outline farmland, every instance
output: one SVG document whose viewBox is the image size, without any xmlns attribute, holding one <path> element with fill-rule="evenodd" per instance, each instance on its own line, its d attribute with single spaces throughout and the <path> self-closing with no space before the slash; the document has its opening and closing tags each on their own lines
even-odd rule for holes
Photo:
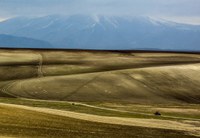
<svg viewBox="0 0 200 138">
<path fill-rule="evenodd" d="M 0 111 L 1 109 L 0 122 L 1 126 L 0 131 L 2 136 L 9 137 L 64 137 L 68 136 L 79 137 L 159 137 L 196 137 L 200 136 L 199 130 L 200 122 L 200 90 L 199 86 L 200 82 L 200 55 L 196 53 L 154 52 L 130 51 L 96 51 L 50 50 L 22 50 L 17 49 L 13 50 L 5 49 L 0 49 Z M 153 115 L 157 110 L 163 115 L 159 116 Z"/>
</svg>

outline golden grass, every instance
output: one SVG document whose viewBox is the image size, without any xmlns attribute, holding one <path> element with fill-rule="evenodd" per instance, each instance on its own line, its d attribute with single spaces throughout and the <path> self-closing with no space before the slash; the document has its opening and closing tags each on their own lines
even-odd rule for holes
<svg viewBox="0 0 200 138">
<path fill-rule="evenodd" d="M 41 109 L 41 112 L 19 108 L 10 106 L 0 105 L 0 137 L 24 137 L 28 138 L 41 137 L 95 137 L 113 137 L 117 138 L 126 137 L 133 137 L 137 138 L 144 137 L 144 138 L 148 137 L 152 138 L 156 137 L 161 138 L 166 137 L 177 138 L 177 136 L 181 136 L 183 138 L 196 138 L 194 136 L 189 135 L 182 131 L 168 130 L 162 129 L 148 128 L 129 126 L 114 125 L 110 124 L 98 123 L 69 118 L 64 116 L 60 115 L 45 113 Z"/>
<path fill-rule="evenodd" d="M 169 126 L 170 121 L 166 124 L 162 121 L 151 120 L 133 119 L 128 121 L 122 118 L 110 118 L 103 117 L 103 119 L 99 116 L 90 115 L 70 112 L 44 108 L 34 108 L 22 106 L 14 105 L 7 105 L 1 104 L 0 107 L 1 114 L 0 117 L 0 136 L 30 137 L 134 137 L 155 137 L 155 136 L 159 138 L 166 137 L 176 138 L 178 136 L 185 138 L 196 137 L 188 132 L 195 132 L 195 129 L 188 129 L 192 126 L 190 125 L 173 122 L 171 122 L 171 126 L 173 125 L 178 131 L 166 129 L 160 129 L 159 125 L 164 127 Z M 146 127 L 144 128 L 138 126 L 152 124 L 150 123 L 156 124 L 151 128 Z M 127 124 L 126 123 L 130 124 L 132 126 L 126 126 Z M 125 126 L 119 125 L 117 124 L 124 124 Z M 103 123 L 96 123 L 98 122 L 105 122 Z M 112 123 L 110 124 L 103 124 L 105 123 Z M 67 118 L 71 116 L 73 118 Z M 72 119 L 74 118 L 79 118 L 77 119 Z M 78 120 L 78 119 L 82 119 L 83 120 Z M 178 127 L 174 126 L 178 125 Z"/>
<path fill-rule="evenodd" d="M 61 100 L 83 101 L 87 102 L 92 101 L 104 101 L 138 103 L 165 103 L 200 103 L 199 85 L 200 81 L 200 63 L 200 55 L 196 54 L 156 53 L 131 53 L 109 52 L 63 51 L 15 50 L 17 51 L 5 50 L 0 50 L 0 75 L 2 76 L 0 79 L 0 88 L 2 92 L 20 97 L 44 99 Z"/>
</svg>

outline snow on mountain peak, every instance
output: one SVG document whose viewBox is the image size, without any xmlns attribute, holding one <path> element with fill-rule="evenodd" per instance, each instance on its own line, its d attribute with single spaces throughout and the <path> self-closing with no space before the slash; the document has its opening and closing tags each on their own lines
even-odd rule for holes
<svg viewBox="0 0 200 138">
<path fill-rule="evenodd" d="M 98 15 L 92 15 L 92 19 L 97 23 L 101 22 L 100 21 L 100 19 Z"/>
<path fill-rule="evenodd" d="M 115 28 L 119 27 L 118 26 L 118 23 L 114 17 L 104 17 L 107 22 Z"/>
<path fill-rule="evenodd" d="M 177 23 L 171 21 L 161 18 L 152 17 L 148 17 L 149 21 L 155 25 L 162 25 L 173 26 L 177 26 Z"/>
</svg>

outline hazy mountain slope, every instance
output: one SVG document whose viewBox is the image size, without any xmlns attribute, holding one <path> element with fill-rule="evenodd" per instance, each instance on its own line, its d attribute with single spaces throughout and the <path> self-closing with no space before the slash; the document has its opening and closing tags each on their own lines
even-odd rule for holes
<svg viewBox="0 0 200 138">
<path fill-rule="evenodd" d="M 16 18 L 5 21 L 0 23 L 0 33 L 4 33 L 19 36 L 25 36 L 33 38 L 47 41 L 59 48 L 70 48 L 93 49 L 157 49 L 180 50 L 200 50 L 200 26 L 181 24 L 176 23 L 162 20 L 158 20 L 147 17 L 122 17 L 94 16 L 79 15 L 67 16 L 55 16 L 49 16 L 37 18 Z"/>
<path fill-rule="evenodd" d="M 29 38 L 23 37 L 19 37 L 8 35 L 0 34 L 0 47 L 19 48 L 53 48 L 53 46 L 49 43 L 42 40 L 40 40 Z"/>
</svg>

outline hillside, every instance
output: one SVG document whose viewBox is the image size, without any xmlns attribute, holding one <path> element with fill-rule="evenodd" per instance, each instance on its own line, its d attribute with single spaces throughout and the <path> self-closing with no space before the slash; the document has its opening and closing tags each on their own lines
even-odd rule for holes
<svg viewBox="0 0 200 138">
<path fill-rule="evenodd" d="M 1 93 L 5 93 L 13 96 L 36 99 L 43 99 L 54 100 L 96 102 L 101 101 L 133 103 L 138 103 L 142 104 L 153 103 L 173 104 L 174 103 L 200 103 L 200 90 L 199 86 L 200 82 L 200 54 L 174 53 L 158 53 L 151 52 L 147 53 L 139 52 L 132 52 L 86 51 L 75 51 L 31 50 L 2 50 L 0 52 L 0 73 L 1 79 L 0 83 Z"/>
<path fill-rule="evenodd" d="M 9 48 L 33 48 L 31 47 L 38 48 L 53 48 L 53 46 L 49 43 L 42 40 L 40 40 L 24 37 L 18 37 L 10 35 L 0 34 L 0 47 Z"/>
</svg>

